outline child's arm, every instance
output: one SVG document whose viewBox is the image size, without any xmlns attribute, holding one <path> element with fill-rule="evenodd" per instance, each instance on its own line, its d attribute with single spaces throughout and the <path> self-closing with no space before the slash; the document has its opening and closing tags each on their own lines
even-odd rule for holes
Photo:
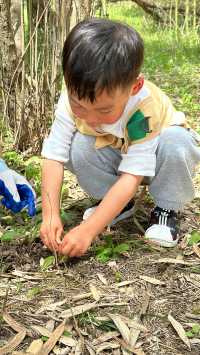
<svg viewBox="0 0 200 355">
<path fill-rule="evenodd" d="M 58 245 L 61 241 L 61 236 L 63 232 L 63 228 L 62 223 L 60 217 L 60 195 L 63 179 L 63 175 L 64 169 L 63 164 L 57 161 L 45 159 L 43 162 L 42 171 L 42 214 L 43 220 L 40 231 L 41 238 L 46 246 L 50 249 L 58 250 Z"/>
<path fill-rule="evenodd" d="M 137 176 L 127 173 L 123 173 L 118 180 L 107 193 L 102 201 L 96 209 L 94 213 L 83 223 L 73 229 L 66 234 L 64 238 L 62 243 L 59 247 L 59 251 L 63 254 L 71 256 L 71 257 L 83 255 L 97 235 L 119 214 L 130 200 L 135 194 L 143 178 L 142 176 Z"/>
<path fill-rule="evenodd" d="M 42 196 L 43 222 L 40 230 L 41 238 L 46 246 L 52 250 L 57 250 L 63 231 L 62 223 L 60 217 L 60 194 L 63 178 L 64 163 L 69 162 L 69 152 L 73 135 L 76 130 L 74 122 L 68 109 L 66 93 L 61 93 L 55 113 L 55 118 L 49 136 L 44 141 L 42 152 L 42 156 L 45 158 L 42 170 Z"/>
</svg>

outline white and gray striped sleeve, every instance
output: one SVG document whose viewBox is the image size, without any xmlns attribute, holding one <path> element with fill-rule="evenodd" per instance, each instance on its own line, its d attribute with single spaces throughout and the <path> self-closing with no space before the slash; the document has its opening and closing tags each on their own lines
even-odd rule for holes
<svg viewBox="0 0 200 355">
<path fill-rule="evenodd" d="M 70 114 L 67 108 L 66 101 L 66 94 L 62 93 L 59 99 L 55 112 L 55 119 L 52 125 L 50 133 L 48 137 L 44 141 L 41 155 L 45 158 L 58 161 L 65 163 L 69 161 L 69 152 L 73 135 L 76 130 L 75 124 L 73 120 L 70 116 Z"/>
<path fill-rule="evenodd" d="M 156 151 L 159 141 L 159 135 L 155 138 L 150 140 L 143 143 L 131 145 L 128 149 L 127 154 L 122 154 L 122 159 L 118 169 L 121 172 L 129 173 L 134 175 L 145 176 L 155 176 L 156 160 Z"/>
</svg>

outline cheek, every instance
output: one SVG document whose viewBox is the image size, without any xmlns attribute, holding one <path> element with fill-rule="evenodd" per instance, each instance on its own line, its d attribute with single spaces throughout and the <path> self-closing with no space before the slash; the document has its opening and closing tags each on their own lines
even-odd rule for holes
<svg viewBox="0 0 200 355">
<path fill-rule="evenodd" d="M 74 105 L 71 105 L 71 109 L 74 115 L 80 117 L 80 118 L 84 118 L 86 114 L 86 112 L 84 112 L 84 110 L 80 108 L 76 108 L 72 106 Z"/>
<path fill-rule="evenodd" d="M 106 121 L 104 123 L 112 124 L 116 122 L 118 119 L 119 121 L 119 119 L 123 112 L 124 111 L 122 107 L 121 109 L 117 110 L 113 113 L 109 115 L 107 114 L 108 115 L 104 115 L 103 119 Z"/>
</svg>

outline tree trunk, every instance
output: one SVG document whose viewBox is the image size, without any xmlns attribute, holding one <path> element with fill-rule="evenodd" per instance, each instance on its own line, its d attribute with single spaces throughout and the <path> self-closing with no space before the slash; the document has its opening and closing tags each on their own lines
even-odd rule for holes
<svg viewBox="0 0 200 355">
<path fill-rule="evenodd" d="M 73 0 L 72 3 L 73 8 L 71 17 L 70 28 L 73 28 L 76 24 L 84 19 L 89 18 L 92 10 L 92 5 L 94 0 Z"/>
<path fill-rule="evenodd" d="M 0 54 L 0 58 L 1 82 L 1 86 L 4 108 L 4 118 L 13 130 L 15 126 L 16 116 L 15 118 L 16 106 L 15 104 L 16 100 L 15 86 L 16 80 L 16 74 L 14 78 L 13 75 L 17 66 L 17 55 L 11 23 L 10 8 L 10 0 L 0 0 Z"/>
</svg>

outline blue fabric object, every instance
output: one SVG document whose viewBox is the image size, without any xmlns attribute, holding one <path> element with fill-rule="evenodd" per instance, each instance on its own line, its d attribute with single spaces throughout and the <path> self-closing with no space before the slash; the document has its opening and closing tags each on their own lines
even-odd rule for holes
<svg viewBox="0 0 200 355">
<path fill-rule="evenodd" d="M 13 198 L 12 194 L 10 192 L 6 187 L 3 181 L 1 179 L 0 182 L 0 195 L 4 195 L 1 201 L 2 205 L 9 209 L 13 212 L 15 213 L 20 212 L 23 208 L 27 207 L 28 211 L 28 215 L 31 217 L 35 215 L 36 213 L 35 199 L 32 190 L 25 184 L 16 184 L 16 187 L 20 197 L 20 201 L 16 202 Z"/>
</svg>

